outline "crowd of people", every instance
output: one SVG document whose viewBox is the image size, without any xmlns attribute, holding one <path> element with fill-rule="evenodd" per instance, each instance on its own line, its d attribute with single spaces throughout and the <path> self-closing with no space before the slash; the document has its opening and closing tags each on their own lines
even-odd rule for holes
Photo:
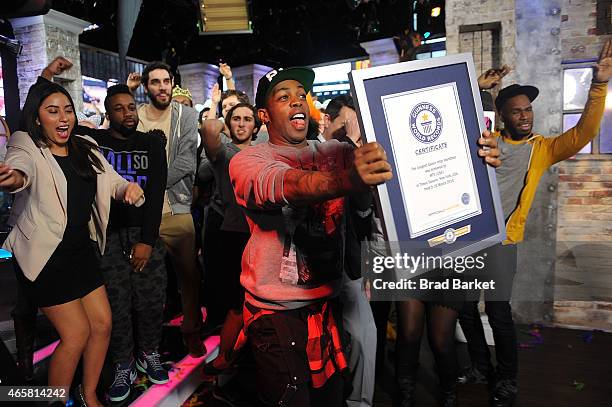
<svg viewBox="0 0 612 407">
<path fill-rule="evenodd" d="M 61 339 L 49 363 L 48 386 L 71 386 L 79 359 L 83 359 L 83 376 L 75 392 L 78 403 L 89 406 L 103 406 L 96 390 L 105 361 L 113 367 L 114 381 L 104 390 L 111 403 L 126 400 L 139 370 L 154 384 L 166 384 L 169 374 L 160 360 L 162 327 L 171 298 L 180 292 L 181 332 L 187 353 L 197 358 L 207 354 L 202 339 L 211 332 L 220 334 L 219 356 L 203 368 L 208 375 L 224 374 L 247 352 L 254 361 L 258 404 L 273 406 L 373 406 L 374 384 L 384 359 L 390 302 L 370 302 L 361 270 L 361 241 L 384 239 L 372 189 L 395 176 L 382 146 L 364 139 L 351 95 L 339 95 L 323 106 L 312 95 L 315 72 L 307 67 L 275 68 L 259 79 L 254 104 L 235 85 L 229 65 L 219 67 L 229 89 L 224 92 L 215 84 L 208 101 L 196 111 L 191 93 L 177 85 L 170 66 L 155 61 L 106 92 L 104 121 L 78 115 L 70 94 L 52 78 L 72 66 L 69 60 L 60 57 L 51 62 L 31 88 L 23 108 L 20 129 L 10 136 L 4 163 L 0 165 L 0 187 L 14 195 L 9 234 L 3 246 L 13 253 L 19 291 L 14 316 L 18 349 L 18 365 L 26 381 L 32 378 L 33 333 L 38 308 L 48 318 Z M 485 307 L 494 334 L 497 368 L 492 365 L 476 301 L 425 301 L 418 299 L 396 302 L 395 406 L 414 407 L 421 342 L 425 325 L 437 368 L 440 406 L 456 406 L 458 383 L 488 383 L 490 404 L 497 407 L 514 405 L 518 389 L 517 345 L 508 292 L 504 300 L 486 300 Z M 608 80 L 612 74 L 612 45 L 607 42 L 595 67 L 588 100 L 578 125 L 559 136 L 547 138 L 533 132 L 532 103 L 538 95 L 537 87 L 512 85 L 500 90 L 494 104 L 504 126 L 502 131 L 481 133 L 478 153 L 496 172 L 507 229 L 507 241 L 490 249 L 488 267 L 504 271 L 507 291 L 517 270 L 516 254 L 540 175 L 553 164 L 574 155 L 596 135 L 603 113 Z M 454 340 L 458 320 L 467 338 L 472 365 L 460 370 Z M 486 71 L 478 80 L 482 90 L 494 88 L 509 71 L 508 67 Z M 137 104 L 133 91 L 143 86 L 149 103 Z M 177 292 L 168 289 L 171 279 L 177 280 Z"/>
</svg>

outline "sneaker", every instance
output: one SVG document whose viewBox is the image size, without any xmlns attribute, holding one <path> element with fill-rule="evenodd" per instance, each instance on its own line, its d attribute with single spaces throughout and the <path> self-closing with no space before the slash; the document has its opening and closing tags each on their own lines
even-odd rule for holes
<svg viewBox="0 0 612 407">
<path fill-rule="evenodd" d="M 160 355 L 156 352 L 147 353 L 140 351 L 137 358 L 136 363 L 137 369 L 143 373 L 145 373 L 150 381 L 155 384 L 166 384 L 169 380 L 168 373 L 165 368 L 161 364 L 160 359 Z"/>
<path fill-rule="evenodd" d="M 457 381 L 460 384 L 485 384 L 489 383 L 489 375 L 483 372 L 475 366 L 470 366 L 470 367 L 463 369 L 459 374 Z"/>
<path fill-rule="evenodd" d="M 512 379 L 500 379 L 495 385 L 491 399 L 491 407 L 511 407 L 513 406 L 518 392 L 516 380 Z"/>
<path fill-rule="evenodd" d="M 132 360 L 125 362 L 116 364 L 115 367 L 114 380 L 108 391 L 109 399 L 114 402 L 124 401 L 130 394 L 131 384 L 136 380 L 137 376 L 136 370 L 134 368 L 134 361 Z"/>
</svg>

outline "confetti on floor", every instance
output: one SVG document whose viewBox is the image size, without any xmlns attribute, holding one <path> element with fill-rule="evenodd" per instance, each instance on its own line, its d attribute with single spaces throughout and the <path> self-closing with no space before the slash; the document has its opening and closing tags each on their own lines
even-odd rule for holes
<svg viewBox="0 0 612 407">
<path fill-rule="evenodd" d="M 584 389 L 585 385 L 584 383 L 574 380 L 573 383 L 573 385 L 576 391 L 582 391 Z"/>
</svg>

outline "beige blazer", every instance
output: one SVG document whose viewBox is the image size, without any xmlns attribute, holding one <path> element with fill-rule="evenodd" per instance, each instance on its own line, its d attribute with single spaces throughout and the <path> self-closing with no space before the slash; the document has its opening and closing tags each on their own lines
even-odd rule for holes
<svg viewBox="0 0 612 407">
<path fill-rule="evenodd" d="M 47 147 L 38 147 L 26 132 L 16 132 L 11 136 L 7 146 L 5 163 L 26 174 L 24 186 L 13 192 L 15 197 L 8 223 L 13 228 L 2 247 L 12 252 L 24 274 L 31 282 L 36 279 L 61 241 L 67 224 L 67 181 L 59 165 Z M 97 175 L 97 188 L 89 224 L 90 237 L 98 243 L 100 253 L 104 253 L 107 226 L 109 218 L 111 198 L 118 200 L 123 198 L 128 181 L 115 172 L 104 157 L 98 152 L 99 159 L 104 166 L 104 172 Z M 144 202 L 144 197 L 135 205 L 140 207 Z M 92 138 L 85 137 L 90 141 L 96 143 Z"/>
</svg>

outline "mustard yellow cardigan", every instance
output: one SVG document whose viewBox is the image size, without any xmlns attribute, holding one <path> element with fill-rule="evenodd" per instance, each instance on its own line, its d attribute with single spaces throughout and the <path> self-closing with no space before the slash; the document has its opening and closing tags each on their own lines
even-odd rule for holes
<svg viewBox="0 0 612 407">
<path fill-rule="evenodd" d="M 525 140 L 516 141 L 504 136 L 499 132 L 494 133 L 496 137 L 504 137 L 504 142 L 511 144 L 518 144 L 529 143 L 533 145 L 524 186 L 520 194 L 517 206 L 511 214 L 507 222 L 507 239 L 503 244 L 514 244 L 522 241 L 524 237 L 524 230 L 527 217 L 534 198 L 539 181 L 543 173 L 551 166 L 576 154 L 598 134 L 599 129 L 604 110 L 607 91 L 607 83 L 592 83 L 584 110 L 576 126 L 568 130 L 559 136 L 549 138 L 536 134 Z"/>
</svg>

